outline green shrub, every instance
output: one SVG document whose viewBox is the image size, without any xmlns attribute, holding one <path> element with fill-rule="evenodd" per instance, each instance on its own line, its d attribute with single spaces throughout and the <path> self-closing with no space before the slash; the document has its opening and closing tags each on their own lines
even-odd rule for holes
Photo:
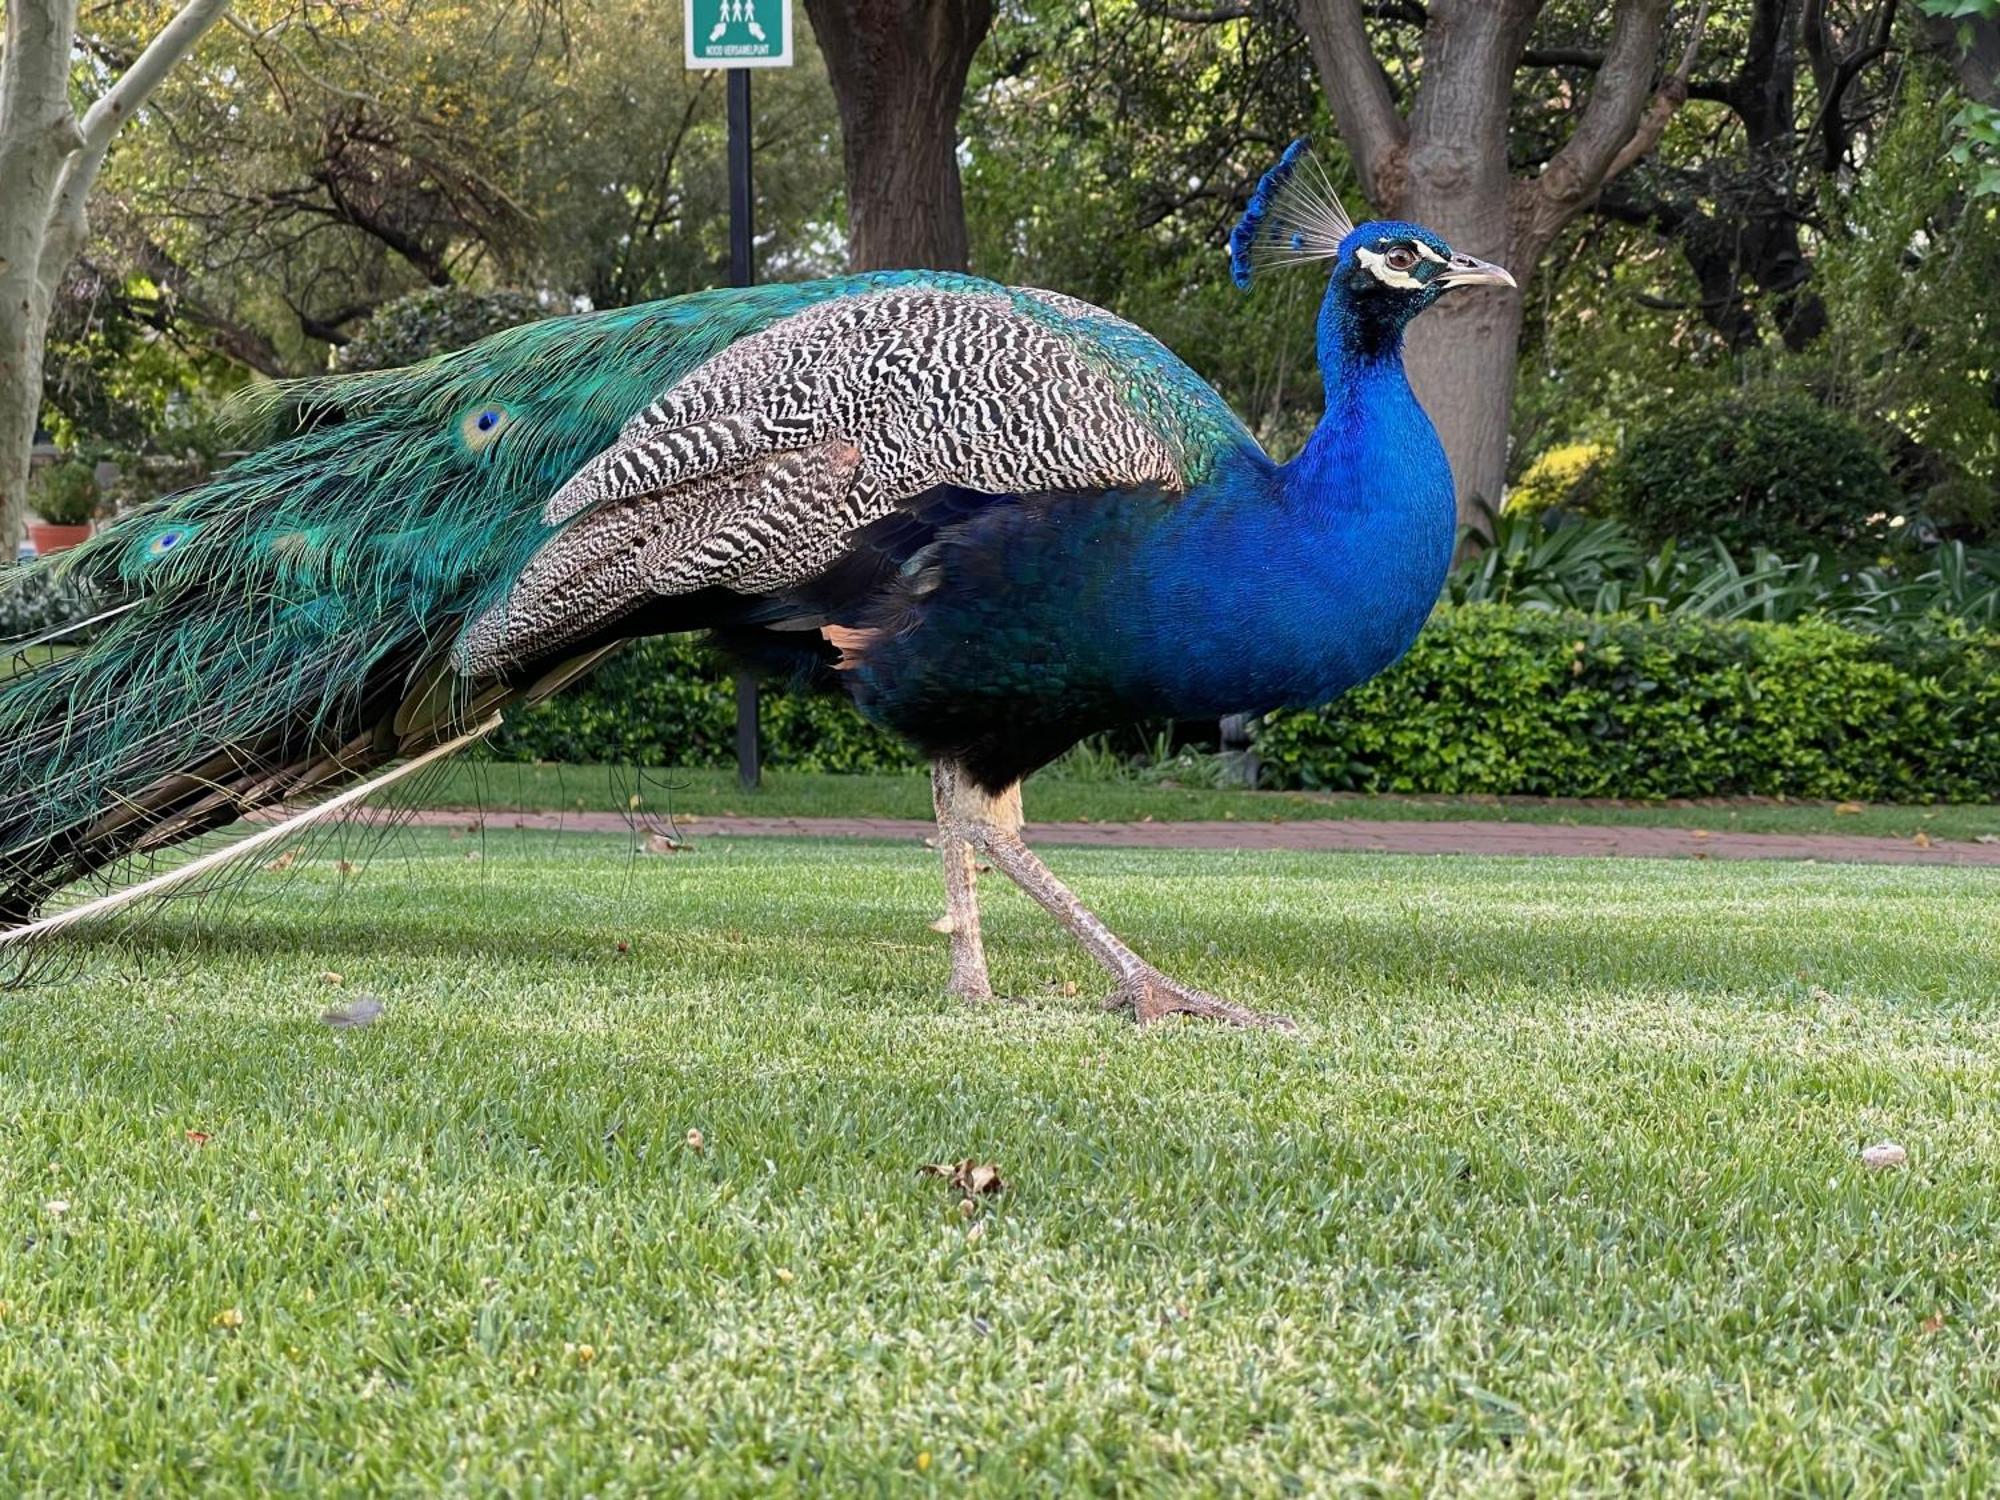
<svg viewBox="0 0 2000 1500">
<path fill-rule="evenodd" d="M 1256 749 L 1272 784 L 1358 791 L 1662 798 L 1743 794 L 1906 801 L 1985 800 L 2000 796 L 2000 635 L 1959 621 L 1913 623 L 1871 635 L 1818 619 L 1782 624 L 1537 612 L 1491 604 L 1440 610 L 1403 663 L 1324 710 L 1273 715 L 1260 726 Z"/>
<path fill-rule="evenodd" d="M 99 496 L 92 466 L 77 460 L 68 460 L 51 465 L 36 475 L 31 498 L 32 509 L 47 523 L 56 526 L 81 526 L 91 521 L 97 508 Z"/>
<path fill-rule="evenodd" d="M 1831 553 L 1809 552 L 1789 560 L 1761 547 L 1739 557 L 1717 538 L 1683 548 L 1670 540 L 1649 554 L 1621 520 L 1566 518 L 1555 512 L 1522 513 L 1511 510 L 1487 515 L 1488 545 L 1464 549 L 1464 558 L 1448 576 L 1442 598 L 1452 604 L 1510 604 L 1538 610 L 1575 610 L 1595 615 L 1668 614 L 1783 622 L 1818 616 L 1875 630 L 1926 616 L 1954 616 L 1979 626 L 2000 626 L 2000 551 L 1977 551 L 1955 540 L 1925 551 L 1910 549 L 1860 565 Z"/>
<path fill-rule="evenodd" d="M 0 566 L 0 642 L 15 643 L 91 617 L 100 607 L 96 597 L 64 569 L 44 564 Z M 8 663 L 0 659 L 0 677 L 7 675 Z"/>
<path fill-rule="evenodd" d="M 1619 616 L 1474 605 L 1440 610 L 1403 663 L 1324 710 L 1270 715 L 1257 730 L 1257 749 L 1269 785 L 1360 791 L 1660 798 L 1741 794 L 1910 801 L 2000 798 L 2000 634 L 1959 621 L 1914 622 L 1870 634 L 1818 619 L 1782 624 Z M 733 762 L 734 693 L 727 672 L 679 637 L 629 646 L 588 682 L 506 725 L 494 746 L 502 759 L 724 766 Z M 771 763 L 793 769 L 847 772 L 908 768 L 916 758 L 894 738 L 866 723 L 844 699 L 779 688 L 764 696 L 763 749 Z"/>
<path fill-rule="evenodd" d="M 1612 454 L 1603 444 L 1579 442 L 1560 445 L 1544 450 L 1508 489 L 1503 510 L 1509 514 L 1538 515 L 1555 509 L 1576 515 L 1596 515 L 1603 468 Z"/>
<path fill-rule="evenodd" d="M 497 332 L 549 316 L 533 295 L 514 291 L 482 293 L 458 287 L 424 288 L 389 302 L 370 316 L 350 343 L 339 350 L 334 364 L 340 371 L 359 371 L 399 367 L 472 344 Z"/>
<path fill-rule="evenodd" d="M 728 672 L 688 637 L 646 639 L 624 649 L 582 684 L 507 723 L 493 739 L 493 752 L 503 760 L 718 766 L 734 764 L 734 685 Z M 787 769 L 849 772 L 902 768 L 917 764 L 916 758 L 892 736 L 868 724 L 845 699 L 767 684 L 760 715 L 764 756 Z"/>
<path fill-rule="evenodd" d="M 1879 548 L 1902 504 L 1881 451 L 1852 420 L 1797 393 L 1759 389 L 1694 401 L 1630 438 L 1604 471 L 1602 503 L 1609 513 L 1623 517 L 1648 542 L 1714 536 L 1736 550 L 1764 546 L 1788 555 L 1805 550 Z"/>
</svg>

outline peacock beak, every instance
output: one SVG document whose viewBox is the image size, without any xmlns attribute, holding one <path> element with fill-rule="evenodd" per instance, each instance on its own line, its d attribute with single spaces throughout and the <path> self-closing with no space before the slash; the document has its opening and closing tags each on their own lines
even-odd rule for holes
<svg viewBox="0 0 2000 1500">
<path fill-rule="evenodd" d="M 1515 279 L 1504 267 L 1463 254 L 1454 254 L 1446 267 L 1434 277 L 1435 284 L 1445 287 L 1484 285 L 1517 286 Z"/>
</svg>

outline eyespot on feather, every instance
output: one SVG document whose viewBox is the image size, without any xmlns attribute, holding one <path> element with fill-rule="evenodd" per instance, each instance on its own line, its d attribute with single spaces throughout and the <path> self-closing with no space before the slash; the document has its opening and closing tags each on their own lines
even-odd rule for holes
<svg viewBox="0 0 2000 1500">
<path fill-rule="evenodd" d="M 173 523 L 162 527 L 145 540 L 137 542 L 126 553 L 126 567 L 142 567 L 160 561 L 187 545 L 197 528 L 187 523 Z"/>
<path fill-rule="evenodd" d="M 460 434 L 469 451 L 478 453 L 491 446 L 511 424 L 511 415 L 505 408 L 496 404 L 488 403 L 470 409 L 460 421 Z"/>
</svg>

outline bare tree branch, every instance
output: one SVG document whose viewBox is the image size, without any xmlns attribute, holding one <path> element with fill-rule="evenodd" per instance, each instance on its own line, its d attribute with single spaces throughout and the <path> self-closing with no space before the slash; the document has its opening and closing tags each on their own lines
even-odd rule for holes
<svg viewBox="0 0 2000 1500">
<path fill-rule="evenodd" d="M 1820 138 L 1823 169 L 1837 172 L 1847 154 L 1853 129 L 1843 100 L 1849 88 L 1866 68 L 1889 52 L 1898 0 L 1882 0 L 1865 30 L 1865 37 L 1850 52 L 1837 52 L 1834 28 L 1827 18 L 1825 0 L 1806 0 L 1800 28 L 1819 94 L 1818 111 L 1808 136 Z"/>
<path fill-rule="evenodd" d="M 152 41 L 119 80 L 86 111 L 80 126 L 86 149 L 102 151 L 125 120 L 144 103 L 165 76 L 192 48 L 225 11 L 230 0 L 190 0 Z"/>
<path fill-rule="evenodd" d="M 1553 156 L 1533 187 L 1527 232 L 1537 253 L 1609 177 L 1614 163 L 1637 129 L 1648 97 L 1668 0 L 1621 0 L 1616 12 L 1613 35 L 1582 116 L 1568 142 Z"/>
<path fill-rule="evenodd" d="M 153 39 L 125 73 L 86 112 L 79 126 L 81 144 L 64 165 L 41 256 L 40 277 L 50 291 L 67 265 L 81 249 L 88 232 L 86 201 L 112 140 L 120 126 L 139 109 L 166 75 L 192 48 L 225 11 L 230 0 L 188 0 L 181 10 Z"/>
<path fill-rule="evenodd" d="M 41 401 L 47 332 L 58 283 L 87 236 L 86 198 L 114 134 L 221 13 L 228 0 L 190 0 L 78 123 L 68 97 L 69 63 L 76 28 L 77 0 L 9 0 L 0 47 L 0 555 L 11 554 L 23 514 L 35 424 Z"/>
<path fill-rule="evenodd" d="M 1204 11 L 1189 10 L 1162 4 L 1155 0 L 1139 0 L 1139 9 L 1146 14 L 1183 23 L 1201 25 L 1218 24 L 1251 18 L 1256 12 L 1254 4 L 1224 5 Z"/>
<path fill-rule="evenodd" d="M 1653 150 L 1658 144 L 1669 121 L 1689 96 L 1689 77 L 1703 37 L 1709 10 L 1709 0 L 1701 0 L 1690 30 L 1690 36 L 1678 68 L 1660 87 L 1630 139 L 1613 160 L 1605 176 L 1606 181 L 1615 178 Z"/>
<path fill-rule="evenodd" d="M 1518 61 L 1522 67 L 1577 67 L 1593 70 L 1602 67 L 1606 55 L 1602 50 L 1576 47 L 1552 47 L 1542 48 L 1530 47 L 1523 49 Z"/>
<path fill-rule="evenodd" d="M 1400 196 L 1398 163 L 1408 141 L 1408 126 L 1395 107 L 1386 77 L 1370 45 L 1359 0 L 1298 0 L 1298 13 L 1309 40 L 1339 128 L 1369 198 L 1383 211 L 1392 211 Z"/>
</svg>

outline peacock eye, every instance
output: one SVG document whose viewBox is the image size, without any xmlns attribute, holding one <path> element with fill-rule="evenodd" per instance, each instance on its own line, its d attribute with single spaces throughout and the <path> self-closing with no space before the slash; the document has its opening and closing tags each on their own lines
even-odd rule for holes
<svg viewBox="0 0 2000 1500">
<path fill-rule="evenodd" d="M 1418 259 L 1418 253 L 1409 245 L 1397 245 L 1386 253 L 1385 262 L 1390 269 L 1400 272 L 1407 272 L 1414 267 Z"/>
<path fill-rule="evenodd" d="M 460 424 L 461 435 L 468 448 L 475 453 L 491 445 L 510 424 L 510 416 L 505 408 L 497 405 L 477 407 L 466 413 Z"/>
</svg>

